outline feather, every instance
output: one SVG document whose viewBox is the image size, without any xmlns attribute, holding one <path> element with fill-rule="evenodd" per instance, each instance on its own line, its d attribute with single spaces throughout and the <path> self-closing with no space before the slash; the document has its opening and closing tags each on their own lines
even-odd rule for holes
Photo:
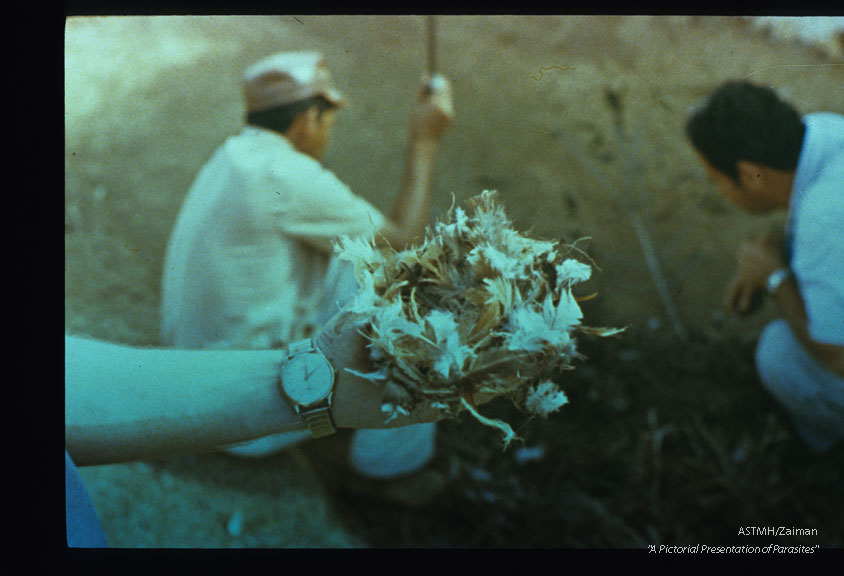
<svg viewBox="0 0 844 576">
<path fill-rule="evenodd" d="M 350 320 L 365 326 L 375 371 L 359 375 L 385 388 L 385 413 L 391 416 L 412 412 L 414 406 L 436 406 L 444 415 L 454 417 L 465 411 L 483 424 L 501 430 L 506 446 L 516 435 L 505 422 L 484 417 L 468 399 L 477 394 L 508 397 L 523 411 L 546 417 L 568 401 L 558 384 L 547 378 L 556 368 L 570 369 L 577 356 L 575 336 L 580 332 L 604 336 L 617 334 L 624 329 L 586 327 L 581 324 L 583 315 L 571 287 L 590 278 L 592 266 L 567 255 L 581 250 L 560 243 L 531 238 L 515 230 L 493 192 L 488 190 L 468 201 L 465 208 L 453 207 L 443 220 L 430 227 L 421 243 L 402 251 L 378 250 L 372 240 L 342 238 L 336 247 L 339 258 L 353 263 L 360 289 L 346 307 Z"/>
</svg>

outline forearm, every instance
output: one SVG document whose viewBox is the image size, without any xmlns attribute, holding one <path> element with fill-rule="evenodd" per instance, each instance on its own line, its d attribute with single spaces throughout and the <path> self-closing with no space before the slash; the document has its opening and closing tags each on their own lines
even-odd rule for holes
<svg viewBox="0 0 844 576">
<path fill-rule="evenodd" d="M 423 235 L 429 218 L 431 189 L 438 144 L 435 140 L 427 139 L 417 139 L 411 141 L 408 147 L 406 166 L 401 189 L 393 208 L 391 215 L 391 222 L 399 238 L 395 238 L 401 246 L 393 246 L 397 248 L 402 248 L 413 239 Z"/>
<path fill-rule="evenodd" d="M 66 448 L 77 465 L 106 464 L 187 452 L 199 452 L 299 427 L 299 418 L 279 394 L 277 383 L 282 351 L 209 351 L 145 350 L 68 337 L 66 341 L 66 381 L 65 418 Z"/>
<path fill-rule="evenodd" d="M 778 308 L 789 325 L 795 337 L 804 347 L 807 351 L 829 370 L 840 375 L 844 376 L 844 347 L 817 342 L 813 340 L 808 330 L 808 318 L 805 310 L 805 306 L 794 279 L 790 278 L 784 282 L 776 292 L 775 299 Z"/>
<path fill-rule="evenodd" d="M 454 111 L 450 86 L 447 80 L 438 74 L 425 79 L 410 114 L 410 139 L 408 147 L 405 172 L 402 187 L 394 205 L 391 218 L 380 232 L 380 236 L 385 239 L 396 249 L 401 249 L 423 235 L 428 222 L 431 186 L 433 177 L 435 159 L 440 140 L 454 117 Z"/>
</svg>

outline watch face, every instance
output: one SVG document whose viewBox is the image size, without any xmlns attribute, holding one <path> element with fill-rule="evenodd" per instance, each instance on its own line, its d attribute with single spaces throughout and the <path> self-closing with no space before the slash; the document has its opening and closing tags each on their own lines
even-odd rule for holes
<svg viewBox="0 0 844 576">
<path fill-rule="evenodd" d="M 285 392 L 292 401 L 301 405 L 309 405 L 324 399 L 330 394 L 333 383 L 333 369 L 328 361 L 320 354 L 307 353 L 295 356 L 286 363 L 283 371 L 282 384 Z"/>
</svg>

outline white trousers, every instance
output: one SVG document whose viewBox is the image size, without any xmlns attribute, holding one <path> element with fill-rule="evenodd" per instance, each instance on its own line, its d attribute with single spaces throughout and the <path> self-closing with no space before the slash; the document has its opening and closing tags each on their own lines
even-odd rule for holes
<svg viewBox="0 0 844 576">
<path fill-rule="evenodd" d="M 797 433 L 813 451 L 824 451 L 844 438 L 844 378 L 825 369 L 797 341 L 785 320 L 777 320 L 767 325 L 760 336 L 756 352 L 756 365 L 763 385 L 788 412 Z"/>
<path fill-rule="evenodd" d="M 380 429 L 361 429 L 354 432 L 347 458 L 352 469 L 364 476 L 385 479 L 412 473 L 422 468 L 433 458 L 435 450 L 436 424 L 432 423 L 423 423 L 398 428 Z M 358 286 L 349 264 L 334 260 L 329 268 L 324 286 L 328 287 L 317 316 L 314 320 L 314 325 L 321 326 L 353 296 Z M 273 435 L 226 449 L 227 453 L 237 456 L 256 458 L 266 456 L 296 445 L 311 438 L 307 430 Z"/>
</svg>

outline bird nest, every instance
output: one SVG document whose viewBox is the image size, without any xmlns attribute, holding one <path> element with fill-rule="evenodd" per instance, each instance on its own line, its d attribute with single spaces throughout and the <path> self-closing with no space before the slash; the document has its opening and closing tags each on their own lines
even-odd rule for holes
<svg viewBox="0 0 844 576">
<path fill-rule="evenodd" d="M 475 398 L 507 397 L 524 412 L 545 417 L 568 402 L 556 379 L 579 358 L 575 338 L 578 332 L 609 336 L 622 330 L 582 326 L 582 311 L 571 287 L 590 278 L 592 267 L 573 256 L 584 253 L 569 244 L 533 239 L 516 231 L 497 200 L 495 191 L 485 191 L 468 202 L 465 210 L 458 206 L 427 231 L 423 243 L 402 251 L 376 249 L 374 239 L 344 237 L 336 247 L 339 257 L 352 263 L 360 287 L 345 309 L 362 326 L 376 371 L 356 374 L 384 386 L 384 410 L 388 417 L 412 412 L 418 405 L 441 411 L 443 417 L 454 417 L 466 410 L 484 424 L 500 429 L 506 446 L 516 435 L 506 422 L 485 417 L 477 411 Z"/>
</svg>

